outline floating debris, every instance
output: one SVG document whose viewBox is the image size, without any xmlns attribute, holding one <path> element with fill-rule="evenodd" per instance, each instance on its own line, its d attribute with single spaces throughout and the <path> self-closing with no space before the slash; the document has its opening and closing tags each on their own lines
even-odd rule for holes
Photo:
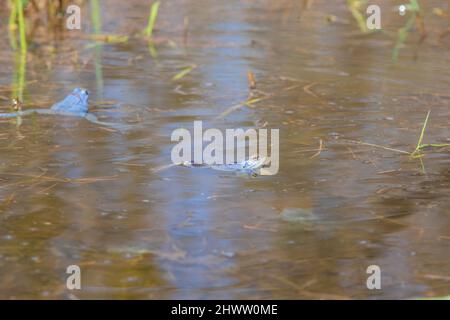
<svg viewBox="0 0 450 320">
<path fill-rule="evenodd" d="M 197 65 L 195 64 L 192 65 L 187 67 L 183 69 L 172 78 L 172 81 L 176 81 L 182 79 L 184 77 L 196 68 L 197 68 Z"/>
<path fill-rule="evenodd" d="M 248 72 L 247 70 L 247 76 L 249 89 L 252 90 L 256 89 L 256 81 L 253 73 L 249 70 Z"/>
</svg>

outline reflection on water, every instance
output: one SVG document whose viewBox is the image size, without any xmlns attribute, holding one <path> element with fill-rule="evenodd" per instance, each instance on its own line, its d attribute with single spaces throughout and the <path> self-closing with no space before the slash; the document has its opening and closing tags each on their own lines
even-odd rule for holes
<svg viewBox="0 0 450 320">
<path fill-rule="evenodd" d="M 161 4 L 156 36 L 172 39 L 157 45 L 158 57 L 150 57 L 147 44 L 139 39 L 93 47 L 80 37 L 84 30 L 44 43 L 28 54 L 25 105 L 46 107 L 77 86 L 89 87 L 93 97 L 92 110 L 102 119 L 131 124 L 133 128 L 124 133 L 109 131 L 83 120 L 32 116 L 16 127 L 8 120 L 1 120 L 0 147 L 0 298 L 407 298 L 448 294 L 450 225 L 448 192 L 450 188 L 449 153 L 445 148 L 428 153 L 423 160 L 427 174 L 422 174 L 420 162 L 400 154 L 366 146 L 341 143 L 342 139 L 359 140 L 405 150 L 414 149 L 427 110 L 432 110 L 426 134 L 427 142 L 448 143 L 450 104 L 448 89 L 450 81 L 448 46 L 422 45 L 417 60 L 409 45 L 402 49 L 397 65 L 390 60 L 394 41 L 380 34 L 358 38 L 353 23 L 328 23 L 327 14 L 352 19 L 343 4 L 316 1 L 307 12 L 291 1 L 276 5 L 265 1 L 168 1 Z M 227 128 L 267 127 L 280 129 L 280 171 L 276 176 L 242 177 L 207 169 L 172 167 L 156 172 L 152 169 L 170 164 L 170 133 L 180 126 L 191 130 L 194 120 L 204 120 L 204 127 Z M 127 34 L 146 25 L 147 4 L 108 1 L 108 7 L 102 2 L 103 33 Z M 2 42 L 0 90 L 2 112 L 9 111 L 10 82 L 14 57 Z M 217 116 L 248 98 L 247 70 L 253 71 L 259 92 L 274 96 L 253 105 L 240 107 L 223 118 Z M 65 288 L 66 266 L 77 263 L 82 269 L 82 291 L 70 291 Z M 375 292 L 366 289 L 366 268 L 373 263 L 382 267 L 382 290 Z M 189 66 L 198 66 L 182 79 L 172 80 L 177 73 Z M 428 9 L 442 4 L 438 1 L 430 1 Z M 185 35 L 186 16 L 189 20 L 188 39 Z M 49 58 L 49 50 L 58 53 Z"/>
</svg>

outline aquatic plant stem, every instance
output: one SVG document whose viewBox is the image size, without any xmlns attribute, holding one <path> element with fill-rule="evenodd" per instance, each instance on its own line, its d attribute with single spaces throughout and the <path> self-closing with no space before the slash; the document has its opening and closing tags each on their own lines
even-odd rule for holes
<svg viewBox="0 0 450 320">
<path fill-rule="evenodd" d="M 398 35 L 396 43 L 392 52 L 392 59 L 395 63 L 398 59 L 400 49 L 405 42 L 412 28 L 413 28 L 418 16 L 420 13 L 420 8 L 419 4 L 417 0 L 411 0 L 407 6 L 407 10 L 411 11 L 411 15 L 404 26 L 398 30 Z"/>
<path fill-rule="evenodd" d="M 362 33 L 367 33 L 368 31 L 366 23 L 366 19 L 363 13 L 361 13 L 360 8 L 360 7 L 364 7 L 364 6 L 367 1 L 368 0 L 347 0 L 347 5 L 349 10 L 352 14 L 357 23 L 359 28 Z"/>
<path fill-rule="evenodd" d="M 14 51 L 17 49 L 17 41 L 15 33 L 15 31 L 17 28 L 16 17 L 17 19 L 17 7 L 15 1 L 16 0 L 11 0 L 10 2 L 11 8 L 11 10 L 9 18 L 9 24 L 8 22 L 9 28 L 10 45 Z"/>
<path fill-rule="evenodd" d="M 150 38 L 152 37 L 154 27 L 157 17 L 160 4 L 160 2 L 159 1 L 155 1 L 151 6 L 149 15 L 148 24 L 144 32 L 147 37 Z"/>
<path fill-rule="evenodd" d="M 419 150 L 422 143 L 423 139 L 427 124 L 431 111 L 430 109 L 427 114 L 426 118 L 424 122 L 420 136 L 417 144 L 416 149 L 415 151 Z"/>
<path fill-rule="evenodd" d="M 24 21 L 23 5 L 21 0 L 16 0 L 17 15 L 18 19 L 19 27 L 20 40 L 21 52 L 22 54 L 26 55 L 27 51 L 26 32 L 25 19 Z"/>
<path fill-rule="evenodd" d="M 147 38 L 148 42 L 148 47 L 149 53 L 152 58 L 157 58 L 157 51 L 154 44 L 152 39 L 154 26 L 156 22 L 157 17 L 160 4 L 160 3 L 161 2 L 157 1 L 151 5 L 148 22 L 147 26 L 144 30 L 144 34 Z"/>
<path fill-rule="evenodd" d="M 99 97 L 103 97 L 103 85 L 102 58 L 102 43 L 97 43 L 94 49 L 95 55 L 94 59 L 97 90 Z M 91 0 L 91 16 L 93 27 L 93 34 L 97 35 L 101 34 L 101 25 L 102 25 L 100 12 L 100 8 L 98 0 Z"/>
</svg>

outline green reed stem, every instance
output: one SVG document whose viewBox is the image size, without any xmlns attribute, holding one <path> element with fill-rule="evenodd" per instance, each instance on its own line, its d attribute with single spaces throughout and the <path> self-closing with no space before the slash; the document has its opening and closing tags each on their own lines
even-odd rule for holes
<svg viewBox="0 0 450 320">
<path fill-rule="evenodd" d="M 17 25 L 16 21 L 17 17 L 17 7 L 15 1 L 16 0 L 10 0 L 11 10 L 9 18 L 9 24 L 8 22 L 9 27 L 10 45 L 14 51 L 15 50 L 17 49 L 17 41 L 15 33 L 16 28 L 17 30 Z"/>
<path fill-rule="evenodd" d="M 92 0 L 90 1 L 91 7 L 91 16 L 93 27 L 94 34 L 100 34 L 101 32 L 101 25 L 102 25 L 100 12 L 100 8 L 98 0 Z"/>
<path fill-rule="evenodd" d="M 23 5 L 22 0 L 17 0 L 15 1 L 16 7 L 18 20 L 21 50 L 22 54 L 26 55 L 27 51 L 26 32 L 26 27 L 24 18 Z"/>
<path fill-rule="evenodd" d="M 347 6 L 357 23 L 361 32 L 365 33 L 368 31 L 366 23 L 366 18 L 365 16 L 360 10 L 361 7 L 365 7 L 367 0 L 347 0 Z"/>
<path fill-rule="evenodd" d="M 408 11 L 411 11 L 411 15 L 404 26 L 398 30 L 398 35 L 396 43 L 392 52 L 392 59 L 395 63 L 398 59 L 399 51 L 406 41 L 410 32 L 414 26 L 417 18 L 417 14 L 420 12 L 420 8 L 419 4 L 417 0 L 410 0 L 409 4 L 406 7 Z"/>
<path fill-rule="evenodd" d="M 100 97 L 102 97 L 103 87 L 103 80 L 102 63 L 101 58 L 102 60 L 102 44 L 98 43 L 94 47 L 95 52 L 94 59 L 95 71 L 97 88 L 97 92 Z M 91 0 L 91 16 L 93 31 L 94 34 L 101 34 L 101 28 L 102 24 L 100 12 L 100 6 L 98 0 Z"/>
<path fill-rule="evenodd" d="M 414 155 L 418 153 L 422 147 L 422 143 L 424 136 L 426 128 L 431 111 L 432 110 L 429 110 L 426 117 L 423 125 L 422 128 L 421 134 L 420 134 L 418 142 L 416 148 L 412 153 L 411 155 Z"/>
<path fill-rule="evenodd" d="M 144 29 L 144 34 L 149 38 L 153 37 L 152 36 L 154 27 L 157 17 L 160 4 L 160 3 L 158 0 L 151 5 L 149 17 L 148 22 L 148 24 L 145 30 Z"/>
</svg>

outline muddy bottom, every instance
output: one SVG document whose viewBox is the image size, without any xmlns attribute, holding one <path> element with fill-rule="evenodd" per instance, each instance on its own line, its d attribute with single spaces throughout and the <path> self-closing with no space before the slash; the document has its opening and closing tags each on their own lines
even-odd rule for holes
<svg viewBox="0 0 450 320">
<path fill-rule="evenodd" d="M 419 159 L 391 149 L 411 152 L 415 149 L 426 114 L 431 110 L 423 143 L 449 143 L 450 107 L 450 59 L 448 43 L 438 43 L 432 32 L 449 24 L 430 15 L 433 7 L 444 6 L 442 0 L 423 3 L 431 36 L 418 47 L 419 34 L 413 32 L 394 63 L 392 59 L 396 31 L 407 19 L 389 13 L 385 20 L 395 37 L 379 33 L 359 37 L 357 26 L 343 2 L 315 1 L 307 11 L 295 1 L 163 1 L 155 33 L 159 40 L 152 50 L 139 36 L 120 43 L 94 42 L 85 37 L 93 30 L 88 20 L 80 31 L 65 31 L 58 37 L 42 36 L 28 53 L 25 79 L 24 108 L 46 108 L 80 85 L 91 93 L 91 109 L 101 120 L 129 125 L 123 133 L 79 119 L 35 115 L 21 119 L 0 119 L 0 299 L 28 298 L 247 299 L 345 299 L 408 298 L 449 295 L 450 254 L 450 148 L 431 148 Z M 202 119 L 204 129 L 251 128 L 280 129 L 279 173 L 271 176 L 244 176 L 215 170 L 171 165 L 171 132 L 178 128 L 193 129 L 193 121 Z M 131 34 L 147 25 L 148 2 L 102 1 L 102 33 Z M 0 61 L 0 112 L 9 112 L 14 78 L 18 71 L 17 59 L 7 40 L 7 23 L 3 22 Z M 382 275 L 382 290 L 368 290 L 366 267 L 379 265 Z M 67 266 L 76 264 L 81 270 L 81 290 L 67 290 Z M 247 77 L 248 70 L 254 75 L 256 89 L 250 90 Z M 261 99 L 250 105 L 242 105 L 250 96 Z M 395 1 L 388 1 L 383 8 L 394 10 Z M 340 17 L 330 23 L 329 15 Z"/>
</svg>

